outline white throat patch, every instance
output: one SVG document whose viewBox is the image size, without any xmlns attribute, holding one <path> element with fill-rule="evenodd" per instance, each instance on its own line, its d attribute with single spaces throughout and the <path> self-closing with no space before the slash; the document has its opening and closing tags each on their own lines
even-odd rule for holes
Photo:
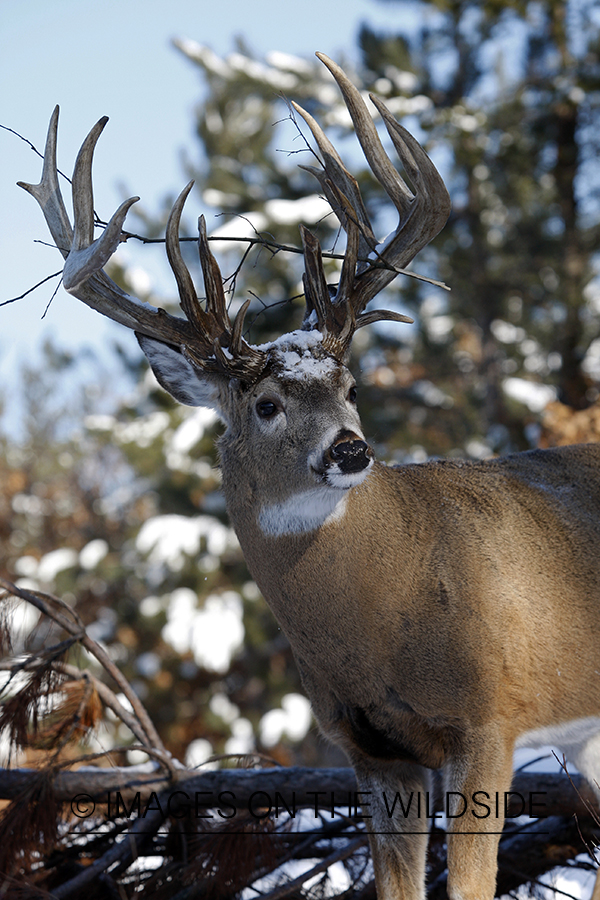
<svg viewBox="0 0 600 900">
<path fill-rule="evenodd" d="M 258 523 L 264 534 L 276 537 L 285 535 L 305 533 L 315 530 L 327 523 L 341 519 L 345 512 L 348 495 L 347 491 L 324 486 L 294 494 L 283 502 L 262 507 L 258 517 Z"/>
</svg>

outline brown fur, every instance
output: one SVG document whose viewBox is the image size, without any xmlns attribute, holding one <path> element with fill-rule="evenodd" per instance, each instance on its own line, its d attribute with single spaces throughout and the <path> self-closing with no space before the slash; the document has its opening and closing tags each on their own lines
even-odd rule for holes
<svg viewBox="0 0 600 900">
<path fill-rule="evenodd" d="M 290 640 L 309 696 L 323 731 L 345 748 L 365 785 L 388 783 L 398 760 L 408 760 L 408 776 L 425 786 L 419 767 L 447 768 L 447 790 L 501 792 L 510 788 L 514 742 L 520 734 L 539 727 L 600 714 L 600 444 L 525 453 L 478 463 L 443 461 L 393 468 L 377 465 L 362 484 L 352 490 L 344 517 L 308 534 L 269 537 L 255 524 L 260 498 L 245 489 L 244 471 L 223 472 L 230 514 L 251 571 Z M 452 897 L 493 897 L 497 835 L 484 838 L 483 830 L 502 830 L 502 820 L 469 820 L 469 829 L 482 829 L 481 835 L 459 837 L 460 849 L 450 841 Z M 388 858 L 411 856 L 406 844 L 422 838 L 404 836 L 402 847 L 390 848 L 389 838 L 373 838 L 375 857 L 386 857 L 383 897 L 404 896 L 403 877 L 392 877 Z M 455 820 L 456 831 L 466 826 L 462 820 Z M 423 886 L 405 896 L 419 896 Z"/>
<path fill-rule="evenodd" d="M 600 470 L 600 444 L 549 451 L 541 451 L 478 463 L 437 462 L 394 469 L 378 465 L 361 486 L 352 490 L 347 516 L 312 533 L 274 538 L 263 535 L 247 509 L 242 515 L 228 503 L 250 569 L 292 642 L 300 667 L 318 691 L 319 719 L 327 733 L 338 726 L 337 704 L 385 709 L 407 743 L 423 764 L 442 765 L 462 731 L 502 715 L 514 735 L 573 714 L 573 697 L 582 694 L 578 716 L 600 713 L 600 681 L 587 680 L 581 691 L 581 671 L 600 664 L 600 645 L 591 637 L 600 633 Z M 425 749 L 420 750 L 417 723 L 433 720 L 440 729 L 440 748 L 432 762 L 430 725 L 426 727 Z M 531 684 L 542 681 L 545 695 L 533 704 Z M 400 700 L 415 712 L 397 709 Z M 372 673 L 374 658 L 378 662 L 376 678 Z M 578 478 L 569 473 L 576 464 Z"/>
</svg>

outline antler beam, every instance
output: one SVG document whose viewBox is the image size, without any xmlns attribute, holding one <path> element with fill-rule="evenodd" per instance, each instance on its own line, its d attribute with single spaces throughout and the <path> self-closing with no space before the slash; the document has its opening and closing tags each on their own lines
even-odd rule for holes
<svg viewBox="0 0 600 900">
<path fill-rule="evenodd" d="M 203 217 L 199 221 L 199 252 L 205 279 L 206 310 L 202 309 L 190 276 L 181 256 L 178 231 L 182 208 L 194 182 L 188 184 L 175 203 L 167 227 L 167 254 L 178 285 L 180 300 L 186 319 L 179 318 L 141 302 L 127 294 L 102 271 L 120 242 L 124 218 L 138 197 L 127 199 L 113 215 L 100 237 L 94 240 L 94 211 L 92 177 L 93 153 L 99 137 L 108 119 L 104 117 L 92 129 L 83 144 L 76 160 L 72 181 L 74 222 L 71 226 L 59 186 L 56 159 L 57 134 L 59 110 L 57 105 L 51 118 L 45 150 L 41 183 L 35 185 L 19 182 L 39 203 L 55 243 L 65 258 L 62 283 L 67 291 L 103 315 L 139 333 L 179 348 L 195 365 L 203 369 L 252 380 L 265 365 L 265 354 L 249 346 L 241 337 L 244 316 L 250 303 L 243 304 L 232 326 L 227 314 L 221 274 L 209 248 Z"/>
</svg>

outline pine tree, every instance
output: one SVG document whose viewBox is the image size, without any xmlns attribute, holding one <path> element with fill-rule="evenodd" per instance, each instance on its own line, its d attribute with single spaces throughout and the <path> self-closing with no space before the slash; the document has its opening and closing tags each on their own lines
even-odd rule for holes
<svg viewBox="0 0 600 900">
<path fill-rule="evenodd" d="M 598 186 L 594 166 L 598 137 L 598 23 L 591 3 L 440 3 L 420 4 L 420 27 L 402 36 L 377 35 L 365 26 L 359 39 L 369 80 L 376 88 L 399 77 L 395 74 L 408 68 L 415 80 L 415 89 L 431 101 L 419 121 L 434 153 L 443 151 L 454 208 L 452 219 L 436 244 L 439 273 L 453 287 L 436 333 L 427 333 L 427 316 L 417 356 L 436 385 L 444 386 L 453 402 L 448 418 L 448 438 L 467 451 L 474 438 L 491 450 L 521 449 L 536 440 L 538 413 L 552 394 L 530 387 L 554 386 L 561 401 L 578 410 L 598 397 L 597 337 L 598 332 L 597 271 L 592 256 L 598 240 Z"/>
</svg>

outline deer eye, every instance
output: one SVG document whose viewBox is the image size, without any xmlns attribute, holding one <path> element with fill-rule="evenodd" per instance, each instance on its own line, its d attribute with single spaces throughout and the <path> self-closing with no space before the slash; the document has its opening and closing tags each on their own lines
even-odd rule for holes
<svg viewBox="0 0 600 900">
<path fill-rule="evenodd" d="M 355 385 L 349 389 L 347 396 L 347 401 L 352 404 L 356 404 L 357 400 L 357 389 Z"/>
<path fill-rule="evenodd" d="M 265 419 L 269 419 L 276 415 L 279 409 L 276 403 L 270 400 L 261 400 L 256 405 L 256 410 L 259 417 Z"/>
</svg>

